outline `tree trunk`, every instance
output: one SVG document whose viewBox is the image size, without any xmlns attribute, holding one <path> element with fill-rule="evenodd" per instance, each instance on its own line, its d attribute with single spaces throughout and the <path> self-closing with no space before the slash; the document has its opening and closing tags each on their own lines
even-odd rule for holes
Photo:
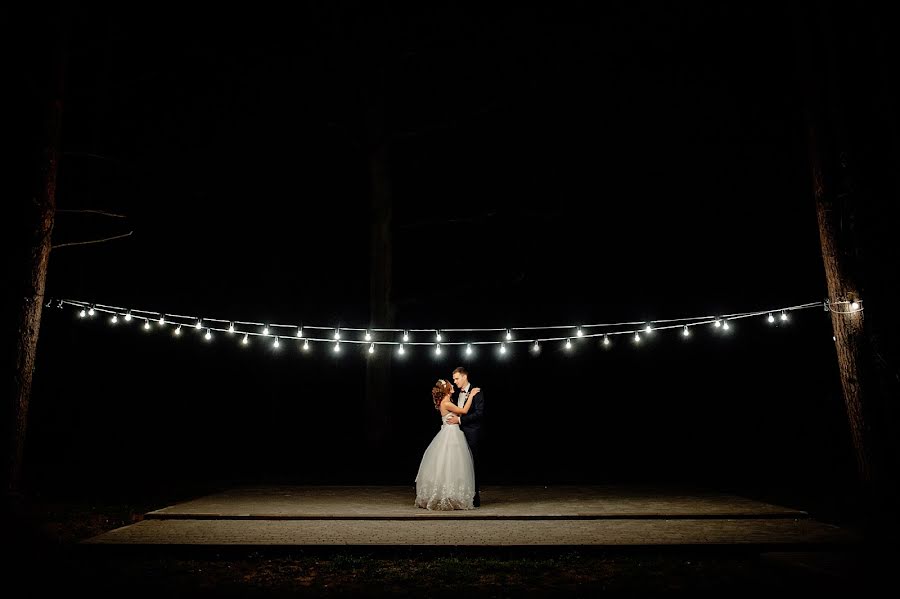
<svg viewBox="0 0 900 599">
<path fill-rule="evenodd" d="M 392 300 L 392 195 L 390 183 L 388 143 L 386 139 L 371 149 L 369 156 L 369 170 L 372 195 L 372 205 L 370 263 L 370 322 L 372 327 L 393 327 L 394 307 Z M 391 423 L 389 395 L 391 365 L 393 353 L 389 346 L 374 355 L 367 363 L 366 389 L 367 435 L 369 444 L 379 449 L 390 436 Z"/>
<path fill-rule="evenodd" d="M 6 496 L 16 496 L 21 494 L 25 442 L 36 352 L 45 293 L 46 279 L 56 207 L 56 194 L 63 101 L 63 56 L 64 40 L 60 37 L 58 50 L 51 58 L 51 83 L 49 87 L 44 118 L 44 132 L 36 178 L 22 208 L 21 237 L 27 246 L 23 251 L 17 253 L 22 257 L 12 267 L 14 296 L 16 344 L 14 356 L 14 370 L 7 414 L 8 422 L 8 457 L 6 467 Z"/>
<path fill-rule="evenodd" d="M 864 406 L 867 397 L 868 377 L 864 376 L 867 340 L 864 327 L 864 313 L 858 285 L 850 273 L 847 249 L 841 241 L 840 226 L 840 211 L 836 204 L 836 193 L 826 182 L 815 129 L 811 124 L 809 132 L 810 157 L 821 247 L 825 271 L 840 379 L 854 447 L 859 477 L 863 482 L 871 482 L 873 475 L 873 441 Z"/>
<path fill-rule="evenodd" d="M 841 384 L 854 448 L 858 475 L 863 483 L 872 483 L 874 476 L 875 441 L 871 428 L 869 403 L 875 400 L 877 392 L 870 379 L 868 341 L 864 327 L 863 307 L 857 275 L 856 250 L 852 224 L 853 190 L 848 177 L 848 154 L 841 105 L 838 67 L 832 55 L 835 50 L 835 37 L 831 31 L 827 9 L 816 6 L 807 8 L 812 12 L 796 15 L 798 24 L 799 72 L 804 100 L 804 108 L 808 137 L 808 152 L 823 260 Z"/>
</svg>

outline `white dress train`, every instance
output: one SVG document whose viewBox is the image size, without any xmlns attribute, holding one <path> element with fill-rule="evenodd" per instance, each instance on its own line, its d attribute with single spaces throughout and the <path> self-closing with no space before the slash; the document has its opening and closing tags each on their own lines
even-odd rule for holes
<svg viewBox="0 0 900 599">
<path fill-rule="evenodd" d="M 473 500 L 475 489 L 473 457 L 464 435 L 458 424 L 448 424 L 447 419 L 453 415 L 448 413 L 443 419 L 441 428 L 429 445 L 422 458 L 416 479 L 416 507 L 432 510 L 445 510 L 474 509 Z"/>
</svg>

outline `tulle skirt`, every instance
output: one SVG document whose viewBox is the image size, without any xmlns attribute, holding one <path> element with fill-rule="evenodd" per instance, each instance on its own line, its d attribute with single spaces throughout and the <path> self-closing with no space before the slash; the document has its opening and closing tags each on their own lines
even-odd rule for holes
<svg viewBox="0 0 900 599">
<path fill-rule="evenodd" d="M 422 458 L 416 479 L 416 507 L 432 510 L 446 510 L 473 509 L 473 500 L 475 489 L 473 456 L 464 435 L 458 425 L 444 424 L 429 445 Z"/>
</svg>

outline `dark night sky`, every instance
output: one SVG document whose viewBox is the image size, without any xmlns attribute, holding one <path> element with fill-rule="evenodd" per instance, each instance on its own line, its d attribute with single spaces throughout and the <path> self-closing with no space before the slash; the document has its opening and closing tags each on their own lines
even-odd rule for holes
<svg viewBox="0 0 900 599">
<path fill-rule="evenodd" d="M 398 327 L 516 326 L 638 320 L 749 310 L 821 300 L 826 293 L 808 172 L 791 12 L 783 8 L 622 2 L 506 8 L 392 8 L 312 3 L 293 9 L 179 10 L 84 9 L 73 14 L 58 207 L 104 209 L 129 215 L 126 223 L 60 213 L 54 240 L 64 242 L 134 230 L 129 239 L 53 252 L 47 293 L 102 303 L 245 320 L 368 325 L 369 211 L 366 147 L 375 113 L 391 136 L 390 163 L 394 203 L 395 295 Z M 421 452 L 437 428 L 427 389 L 462 361 L 456 354 L 437 362 L 422 351 L 393 367 L 392 443 L 381 457 L 363 454 L 365 359 L 361 354 L 299 356 L 293 347 L 280 352 L 152 335 L 74 322 L 72 310 L 45 312 L 33 405 L 29 474 L 42 485 L 69 479 L 141 487 L 201 480 L 384 481 L 411 483 Z M 765 485 L 788 481 L 845 481 L 853 469 L 827 314 L 812 310 L 798 313 L 787 328 L 744 321 L 728 342 L 703 331 L 686 344 L 672 332 L 637 351 L 623 340 L 611 351 L 585 346 L 570 358 L 549 347 L 536 359 L 520 348 L 503 362 L 485 354 L 467 364 L 490 403 L 489 479 L 540 482 L 666 479 Z M 896 285 L 896 249 L 887 241 L 898 220 L 888 198 L 896 196 L 896 91 L 883 75 L 890 64 L 876 15 L 841 14 L 836 73 L 869 212 L 858 217 L 869 266 L 870 312 Z M 874 317 L 890 356 L 896 323 Z"/>
</svg>

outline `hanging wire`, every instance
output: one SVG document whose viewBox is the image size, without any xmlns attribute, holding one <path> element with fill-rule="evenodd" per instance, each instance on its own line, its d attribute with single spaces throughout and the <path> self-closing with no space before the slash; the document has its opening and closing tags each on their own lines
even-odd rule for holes
<svg viewBox="0 0 900 599">
<path fill-rule="evenodd" d="M 206 331 L 237 334 L 253 337 L 270 337 L 335 343 L 335 336 L 309 336 L 305 331 L 360 332 L 366 334 L 358 339 L 340 337 L 340 343 L 395 346 L 435 346 L 437 341 L 415 341 L 398 338 L 409 333 L 423 332 L 460 333 L 477 333 L 481 334 L 549 331 L 547 335 L 530 335 L 521 337 L 505 335 L 503 339 L 470 339 L 455 341 L 443 339 L 438 343 L 445 346 L 470 345 L 493 345 L 560 341 L 626 335 L 645 332 L 650 325 L 654 331 L 686 328 L 743 319 L 780 312 L 785 313 L 813 308 L 834 309 L 835 305 L 851 308 L 844 313 L 853 313 L 862 310 L 861 300 L 855 300 L 856 309 L 851 302 L 837 302 L 819 301 L 746 312 L 641 321 L 628 321 L 603 323 L 514 327 L 464 328 L 390 328 L 302 325 L 303 337 L 296 336 L 300 325 L 257 322 L 186 315 L 133 308 L 128 308 L 71 299 L 59 300 L 59 306 L 66 304 L 85 310 L 90 309 L 112 315 L 130 315 L 134 318 L 157 321 L 160 327 L 190 325 L 196 328 L 199 322 Z M 397 339 L 368 339 L 373 333 L 390 333 L 396 335 Z M 581 335 L 555 333 L 562 330 L 574 331 L 581 329 Z M 283 335 L 272 330 L 285 329 Z"/>
</svg>

